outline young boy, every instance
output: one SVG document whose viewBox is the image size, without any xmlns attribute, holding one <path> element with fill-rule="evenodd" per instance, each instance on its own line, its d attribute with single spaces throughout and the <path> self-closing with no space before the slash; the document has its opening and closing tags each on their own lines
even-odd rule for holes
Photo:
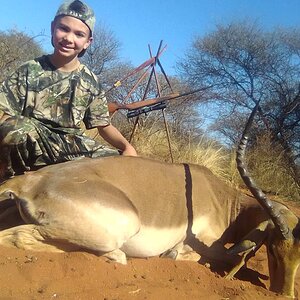
<svg viewBox="0 0 300 300">
<path fill-rule="evenodd" d="M 85 156 L 90 157 L 113 155 L 117 154 L 117 150 L 109 149 L 84 135 L 80 127 L 82 120 L 88 129 L 97 127 L 100 135 L 110 144 L 117 149 L 124 155 L 136 156 L 136 151 L 114 126 L 110 122 L 106 99 L 97 78 L 85 65 L 81 64 L 78 58 L 82 56 L 92 41 L 95 19 L 92 9 L 81 1 L 75 0 L 61 5 L 58 10 L 51 26 L 53 53 L 25 63 L 4 82 L 0 88 L 0 111 L 4 113 L 0 121 L 0 159 L 5 167 L 6 177 L 49 164 L 59 163 Z"/>
</svg>

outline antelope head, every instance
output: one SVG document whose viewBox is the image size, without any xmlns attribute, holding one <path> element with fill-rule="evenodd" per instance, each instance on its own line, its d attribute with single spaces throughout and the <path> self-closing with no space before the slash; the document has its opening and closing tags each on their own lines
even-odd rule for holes
<svg viewBox="0 0 300 300">
<path fill-rule="evenodd" d="M 269 233 L 266 243 L 268 256 L 268 262 L 270 278 L 270 290 L 284 295 L 288 297 L 295 298 L 294 289 L 295 277 L 300 261 L 300 225 L 299 218 L 290 210 L 268 199 L 266 195 L 256 185 L 250 176 L 245 163 L 245 151 L 248 140 L 248 134 L 255 115 L 258 109 L 259 105 L 258 103 L 253 110 L 246 124 L 237 152 L 237 157 L 236 159 L 239 172 L 244 182 L 256 199 L 270 217 L 269 228 L 270 235 Z"/>
</svg>

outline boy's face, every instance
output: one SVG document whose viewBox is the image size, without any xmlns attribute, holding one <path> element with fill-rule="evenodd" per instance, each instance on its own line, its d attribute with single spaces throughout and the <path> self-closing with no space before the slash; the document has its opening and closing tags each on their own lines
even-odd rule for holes
<svg viewBox="0 0 300 300">
<path fill-rule="evenodd" d="M 62 16 L 53 21 L 51 25 L 51 28 L 53 45 L 55 49 L 55 53 L 61 56 L 68 57 L 76 57 L 82 50 L 87 49 L 90 44 L 92 40 L 88 26 L 78 19 L 70 16 Z"/>
</svg>

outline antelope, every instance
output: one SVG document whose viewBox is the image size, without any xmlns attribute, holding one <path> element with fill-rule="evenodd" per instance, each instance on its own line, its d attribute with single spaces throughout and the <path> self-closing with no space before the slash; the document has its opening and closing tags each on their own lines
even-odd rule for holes
<svg viewBox="0 0 300 300">
<path fill-rule="evenodd" d="M 295 275 L 300 261 L 300 250 L 299 243 L 300 229 L 298 217 L 283 204 L 269 200 L 255 184 L 251 178 L 244 163 L 245 150 L 250 126 L 257 108 L 253 110 L 245 129 L 237 153 L 237 161 L 239 172 L 255 198 L 243 194 L 226 184 L 211 173 L 206 167 L 190 164 L 171 164 L 140 157 L 109 157 L 93 159 L 86 158 L 49 166 L 9 179 L 0 186 L 0 193 L 2 201 L 0 220 L 0 245 L 39 251 L 48 251 L 55 252 L 84 250 L 103 256 L 125 265 L 128 257 L 146 258 L 158 255 L 175 259 L 199 261 L 199 263 L 221 261 L 230 263 L 233 267 L 227 274 L 227 278 L 232 278 L 255 252 L 265 243 L 267 250 L 271 290 L 290 297 L 295 297 L 294 290 Z M 229 242 L 234 245 L 228 249 Z"/>
</svg>

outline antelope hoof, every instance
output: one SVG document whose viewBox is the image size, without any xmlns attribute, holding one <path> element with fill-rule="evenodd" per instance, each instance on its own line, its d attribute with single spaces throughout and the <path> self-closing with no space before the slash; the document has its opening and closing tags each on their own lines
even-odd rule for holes
<svg viewBox="0 0 300 300">
<path fill-rule="evenodd" d="M 112 261 L 125 265 L 127 264 L 127 259 L 125 253 L 119 249 L 117 249 L 110 252 L 104 254 L 102 255 Z"/>
</svg>

